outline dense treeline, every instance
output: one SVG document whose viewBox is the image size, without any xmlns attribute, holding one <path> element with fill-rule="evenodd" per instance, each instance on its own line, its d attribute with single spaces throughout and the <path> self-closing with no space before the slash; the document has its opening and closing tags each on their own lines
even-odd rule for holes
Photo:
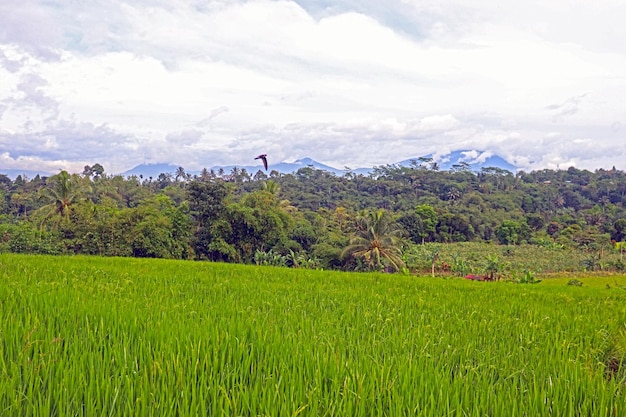
<svg viewBox="0 0 626 417">
<path fill-rule="evenodd" d="M 615 169 L 591 171 L 575 169 L 512 173 L 498 168 L 486 168 L 474 173 L 462 164 L 449 171 L 438 171 L 432 161 L 418 159 L 410 166 L 384 166 L 375 168 L 369 177 L 348 172 L 342 177 L 306 166 L 293 174 L 265 173 L 260 171 L 253 175 L 237 167 L 228 173 L 204 170 L 200 175 L 191 176 L 181 167 L 174 175 L 162 174 L 157 179 L 108 175 L 100 164 L 86 167 L 81 175 L 63 171 L 55 176 L 11 179 L 0 174 L 0 250 L 15 252 L 175 258 L 341 269 L 401 268 L 410 264 L 408 254 L 428 245 L 433 266 L 437 258 L 436 243 L 465 242 L 488 242 L 505 245 L 533 244 L 546 247 L 577 248 L 600 254 L 624 239 L 626 231 L 626 173 Z"/>
</svg>

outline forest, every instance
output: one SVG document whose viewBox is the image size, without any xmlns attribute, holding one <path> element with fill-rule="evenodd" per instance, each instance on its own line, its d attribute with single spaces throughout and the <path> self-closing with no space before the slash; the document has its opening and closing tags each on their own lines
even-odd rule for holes
<svg viewBox="0 0 626 417">
<path fill-rule="evenodd" d="M 463 274 L 471 271 L 457 257 L 453 266 L 440 256 L 451 243 L 472 242 L 507 249 L 529 246 L 584 254 L 581 269 L 624 269 L 621 254 L 626 226 L 626 173 L 617 169 L 588 171 L 575 168 L 514 173 L 495 167 L 473 171 L 463 163 L 443 172 L 430 159 L 417 159 L 408 166 L 390 165 L 375 167 L 368 176 L 347 171 L 343 177 L 307 166 L 290 175 L 275 171 L 250 173 L 236 167 L 229 172 L 204 170 L 198 175 L 189 175 L 182 166 L 173 174 L 164 173 L 155 178 L 109 175 L 99 163 L 86 167 L 81 174 L 64 172 L 48 177 L 0 176 L 0 252 L 89 255 L 200 260 L 324 269 L 371 271 L 455 270 Z M 607 253 L 621 253 L 609 263 L 602 261 Z"/>
</svg>

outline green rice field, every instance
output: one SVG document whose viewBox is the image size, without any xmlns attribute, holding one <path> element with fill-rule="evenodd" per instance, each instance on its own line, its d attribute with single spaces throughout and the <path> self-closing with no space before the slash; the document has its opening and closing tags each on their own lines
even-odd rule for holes
<svg viewBox="0 0 626 417">
<path fill-rule="evenodd" d="M 568 279 L 548 279 L 533 285 L 382 274 L 346 273 L 210 263 L 119 258 L 30 256 L 1 254 L 0 259 L 0 416 L 510 416 L 626 416 L 626 325 L 626 277 L 580 278 L 583 286 L 567 285 Z"/>
</svg>

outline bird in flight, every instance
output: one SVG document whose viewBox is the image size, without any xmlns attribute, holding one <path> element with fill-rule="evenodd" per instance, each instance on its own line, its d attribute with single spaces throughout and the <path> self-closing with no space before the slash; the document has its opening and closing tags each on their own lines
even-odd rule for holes
<svg viewBox="0 0 626 417">
<path fill-rule="evenodd" d="M 267 172 L 268 167 L 267 158 L 267 154 L 261 154 L 254 159 L 261 159 L 263 162 L 264 167 Z"/>
</svg>

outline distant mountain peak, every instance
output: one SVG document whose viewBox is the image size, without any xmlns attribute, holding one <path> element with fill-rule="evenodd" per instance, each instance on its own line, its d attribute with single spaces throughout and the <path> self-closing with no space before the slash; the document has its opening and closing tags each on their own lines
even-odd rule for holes
<svg viewBox="0 0 626 417">
<path fill-rule="evenodd" d="M 466 165 L 472 171 L 479 171 L 483 168 L 494 167 L 506 170 L 513 172 L 517 171 L 517 167 L 499 156 L 490 151 L 474 150 L 457 150 L 446 154 L 438 155 L 429 154 L 422 157 L 411 158 L 400 162 L 399 165 L 404 166 L 408 166 L 414 161 L 423 158 L 431 159 L 438 164 L 440 170 L 444 171 L 454 169 L 459 166 Z"/>
<path fill-rule="evenodd" d="M 142 176 L 146 178 L 152 177 L 157 178 L 161 174 L 172 174 L 176 172 L 178 166 L 170 163 L 146 163 L 136 166 L 129 170 L 122 173 L 122 175 L 127 176 Z"/>
<path fill-rule="evenodd" d="M 507 170 L 513 172 L 518 171 L 516 167 L 491 151 L 467 150 L 457 150 L 444 155 L 435 155 L 431 154 L 408 159 L 390 164 L 390 165 L 411 166 L 420 159 L 431 159 L 438 164 L 440 170 L 451 170 L 460 165 L 465 165 L 472 171 L 479 171 L 483 168 L 494 167 Z M 283 174 L 293 173 L 302 168 L 310 166 L 315 169 L 326 171 L 339 176 L 346 174 L 346 169 L 338 169 L 319 162 L 309 157 L 303 157 L 290 162 L 269 163 L 268 171 L 275 170 Z M 169 163 L 149 163 L 139 165 L 121 174 L 127 176 L 132 175 L 157 178 L 162 173 L 174 174 L 179 166 Z M 233 168 L 244 169 L 249 173 L 253 174 L 264 169 L 262 165 L 229 165 L 225 166 L 214 166 L 210 168 L 217 172 L 221 169 L 228 174 Z M 350 169 L 351 173 L 367 175 L 373 171 L 374 167 Z M 186 171 L 190 174 L 199 174 L 199 172 Z"/>
</svg>

